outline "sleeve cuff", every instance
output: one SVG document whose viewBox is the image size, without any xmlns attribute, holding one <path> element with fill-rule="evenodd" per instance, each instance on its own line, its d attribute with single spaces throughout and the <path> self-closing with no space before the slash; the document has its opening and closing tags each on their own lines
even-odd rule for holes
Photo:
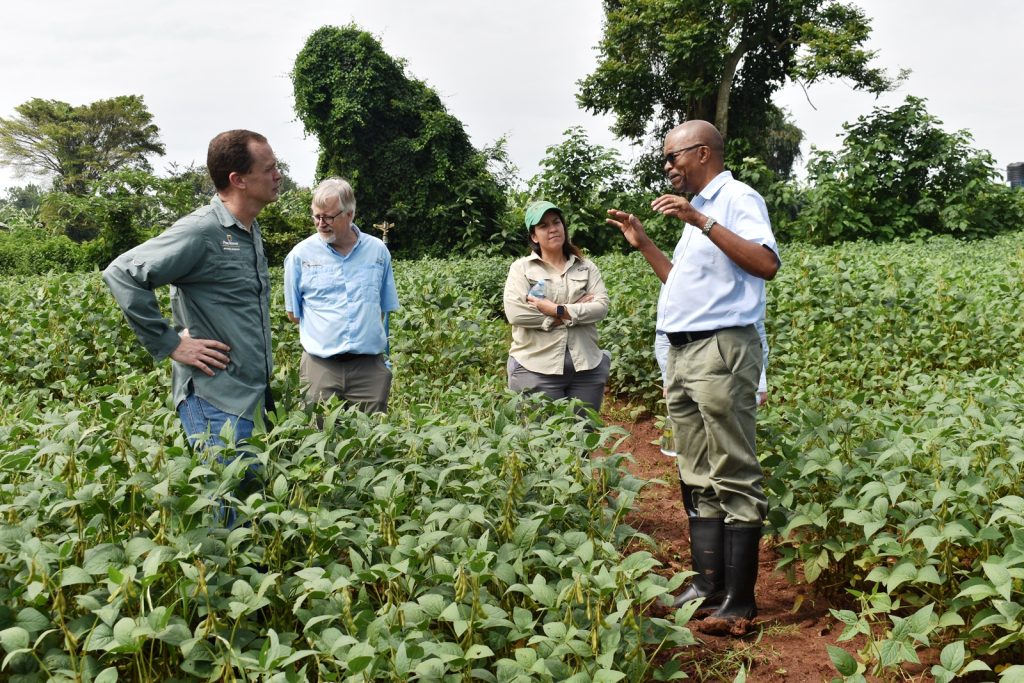
<svg viewBox="0 0 1024 683">
<path fill-rule="evenodd" d="M 151 350 L 155 359 L 161 360 L 171 355 L 181 342 L 181 337 L 173 328 L 169 328 L 158 340 Z"/>
</svg>

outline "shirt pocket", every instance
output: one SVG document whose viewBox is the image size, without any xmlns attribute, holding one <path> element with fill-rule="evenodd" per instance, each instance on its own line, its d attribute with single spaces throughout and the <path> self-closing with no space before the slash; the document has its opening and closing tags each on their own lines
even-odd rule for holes
<svg viewBox="0 0 1024 683">
<path fill-rule="evenodd" d="M 301 278 L 303 289 L 314 292 L 330 289 L 339 276 L 331 266 L 325 263 L 308 261 L 301 262 Z"/>
<path fill-rule="evenodd" d="M 358 299 L 363 302 L 370 303 L 380 303 L 381 284 L 384 271 L 383 265 L 379 263 L 369 263 L 352 269 L 352 289 Z"/>
<path fill-rule="evenodd" d="M 213 300 L 234 302 L 248 299 L 256 295 L 260 288 L 260 280 L 250 254 L 243 253 L 225 253 L 215 260 L 213 265 L 215 269 L 211 282 L 210 295 Z"/>
<path fill-rule="evenodd" d="M 565 303 L 575 303 L 583 296 L 588 293 L 588 288 L 590 279 L 588 270 L 573 270 L 566 274 L 567 299 Z"/>
</svg>

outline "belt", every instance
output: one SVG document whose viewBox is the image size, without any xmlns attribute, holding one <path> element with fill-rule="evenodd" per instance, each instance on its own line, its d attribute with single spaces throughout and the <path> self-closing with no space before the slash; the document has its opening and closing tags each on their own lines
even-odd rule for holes
<svg viewBox="0 0 1024 683">
<path fill-rule="evenodd" d="M 328 360 L 340 362 L 345 362 L 362 358 L 372 357 L 376 354 L 366 354 L 350 353 L 346 352 L 333 355 L 326 358 Z"/>
<path fill-rule="evenodd" d="M 709 338 L 715 335 L 720 330 L 708 330 L 706 331 L 682 332 L 668 332 L 666 335 L 671 345 L 676 347 L 686 345 L 693 342 Z"/>
</svg>

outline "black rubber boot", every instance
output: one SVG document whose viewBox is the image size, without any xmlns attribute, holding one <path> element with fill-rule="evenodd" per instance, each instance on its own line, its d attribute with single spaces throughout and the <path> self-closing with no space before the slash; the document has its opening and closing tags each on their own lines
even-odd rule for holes
<svg viewBox="0 0 1024 683">
<path fill-rule="evenodd" d="M 719 609 L 725 596 L 724 569 L 723 520 L 719 518 L 689 517 L 691 561 L 693 569 L 696 573 L 688 587 L 675 600 L 674 607 L 680 607 L 689 602 L 704 597 L 700 610 Z"/>
<path fill-rule="evenodd" d="M 729 621 L 742 620 L 752 620 L 757 614 L 754 590 L 758 573 L 759 541 L 762 534 L 762 526 L 749 526 L 723 525 L 724 535 L 724 576 L 725 598 L 721 605 L 711 617 Z"/>
<path fill-rule="evenodd" d="M 694 501 L 692 489 L 680 478 L 679 479 L 681 497 L 687 517 L 691 520 L 699 516 L 698 510 Z"/>
</svg>

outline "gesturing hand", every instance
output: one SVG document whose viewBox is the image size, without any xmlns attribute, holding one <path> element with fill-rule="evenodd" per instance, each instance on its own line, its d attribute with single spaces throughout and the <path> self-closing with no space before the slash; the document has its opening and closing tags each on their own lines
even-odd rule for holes
<svg viewBox="0 0 1024 683">
<path fill-rule="evenodd" d="M 209 376 L 213 376 L 215 372 L 211 367 L 223 370 L 230 361 L 227 352 L 231 351 L 228 345 L 217 340 L 192 338 L 186 328 L 180 334 L 180 342 L 178 346 L 170 355 L 173 360 L 188 365 L 196 367 Z"/>
<path fill-rule="evenodd" d="M 644 242 L 647 237 L 642 224 L 634 215 L 615 209 L 610 209 L 607 211 L 608 217 L 605 222 L 620 229 L 629 244 L 636 248 L 641 248 Z"/>
<path fill-rule="evenodd" d="M 699 221 L 695 217 L 697 213 L 688 200 L 680 195 L 668 194 L 659 197 L 652 202 L 652 209 L 664 215 L 674 217 L 689 223 L 695 224 Z"/>
</svg>

